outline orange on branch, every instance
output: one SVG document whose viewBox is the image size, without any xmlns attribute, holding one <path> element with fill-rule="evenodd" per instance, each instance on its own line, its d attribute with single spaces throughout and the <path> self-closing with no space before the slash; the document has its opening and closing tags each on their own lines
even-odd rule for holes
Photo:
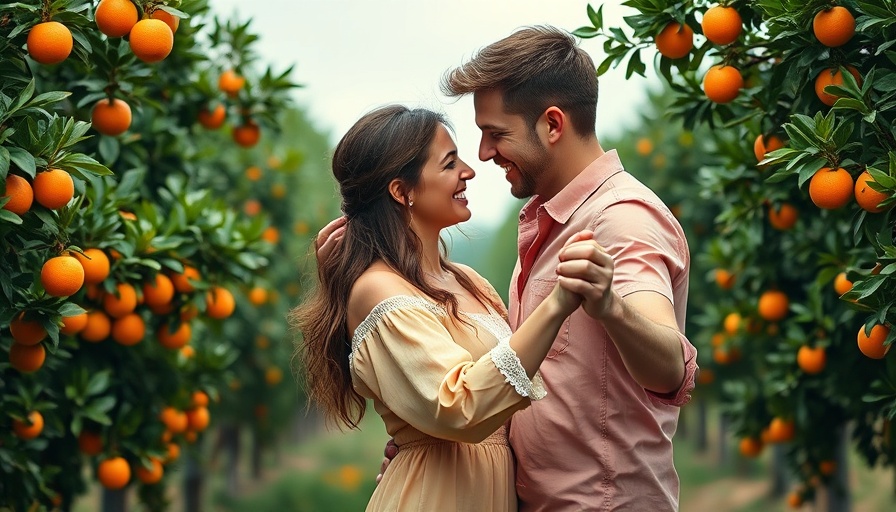
<svg viewBox="0 0 896 512">
<path fill-rule="evenodd" d="M 724 46 L 736 41 L 742 31 L 742 19 L 737 10 L 729 6 L 717 5 L 705 11 L 701 24 L 704 35 L 708 40 L 718 45 Z"/>
<path fill-rule="evenodd" d="M 149 308 L 155 308 L 169 305 L 174 297 L 175 293 L 174 285 L 169 277 L 162 273 L 157 273 L 155 276 L 144 283 L 142 288 L 144 301 Z"/>
<path fill-rule="evenodd" d="M 165 59 L 172 52 L 174 39 L 172 30 L 163 20 L 149 18 L 140 20 L 131 30 L 129 40 L 131 50 L 141 61 L 148 63 L 155 63 Z"/>
<path fill-rule="evenodd" d="M 157 483 L 163 478 L 164 470 L 161 461 L 155 457 L 150 457 L 150 468 L 148 468 L 142 464 L 139 465 L 136 470 L 136 476 L 143 484 L 147 484 L 149 485 Z"/>
<path fill-rule="evenodd" d="M 681 58 L 688 54 L 693 47 L 693 31 L 689 26 L 680 24 L 674 21 L 667 24 L 655 38 L 655 42 L 659 53 L 668 58 L 673 59 Z"/>
<path fill-rule="evenodd" d="M 769 206 L 768 213 L 768 219 L 771 226 L 777 230 L 786 231 L 792 229 L 798 220 L 798 210 L 792 205 L 788 203 L 782 203 L 777 207 L 773 206 Z"/>
<path fill-rule="evenodd" d="M 854 182 L 849 172 L 842 168 L 833 169 L 826 167 L 816 172 L 809 181 L 809 195 L 813 203 L 820 208 L 827 209 L 837 209 L 846 205 L 854 196 Z"/>
<path fill-rule="evenodd" d="M 42 344 L 28 345 L 13 343 L 9 350 L 9 360 L 13 368 L 23 373 L 30 373 L 38 370 L 43 366 L 46 356 L 46 350 Z"/>
<path fill-rule="evenodd" d="M 45 171 L 37 173 L 34 179 L 33 188 L 35 198 L 39 204 L 49 209 L 55 210 L 67 205 L 74 196 L 74 181 L 69 173 L 60 169 L 49 169 Z"/>
<path fill-rule="evenodd" d="M 123 100 L 116 98 L 99 100 L 94 106 L 91 115 L 91 120 L 93 128 L 103 135 L 114 136 L 120 135 L 129 129 L 132 121 L 132 115 L 130 106 Z"/>
<path fill-rule="evenodd" d="M 869 184 L 871 182 L 877 183 L 867 170 L 862 172 L 856 180 L 854 188 L 854 195 L 857 202 L 861 208 L 871 213 L 878 213 L 883 211 L 887 208 L 877 206 L 882 202 L 890 197 L 888 194 L 873 189 Z"/>
<path fill-rule="evenodd" d="M 714 276 L 716 284 L 722 289 L 726 290 L 730 290 L 735 285 L 736 281 L 736 276 L 732 273 L 726 269 L 719 268 L 714 271 Z"/>
<path fill-rule="evenodd" d="M 87 312 L 86 311 L 73 316 L 63 317 L 61 320 L 62 324 L 60 328 L 60 333 L 66 335 L 73 335 L 78 333 L 86 327 L 88 320 Z"/>
<path fill-rule="evenodd" d="M 220 128 L 223 124 L 226 118 L 226 109 L 224 105 L 219 103 L 210 112 L 208 109 L 204 108 L 200 110 L 197 116 L 199 123 L 204 127 L 212 130 Z"/>
<path fill-rule="evenodd" d="M 5 186 L 6 190 L 5 195 L 1 196 L 3 198 L 9 197 L 11 199 L 1 207 L 20 216 L 24 215 L 31 207 L 33 203 L 34 197 L 33 189 L 30 183 L 23 177 L 11 173 L 6 176 Z"/>
<path fill-rule="evenodd" d="M 743 437 L 739 443 L 739 452 L 745 457 L 750 458 L 754 458 L 760 455 L 764 446 L 762 441 L 760 439 L 752 437 Z"/>
<path fill-rule="evenodd" d="M 260 139 L 261 134 L 259 125 L 251 120 L 233 128 L 232 133 L 233 140 L 240 146 L 246 148 L 250 148 L 256 145 Z"/>
<path fill-rule="evenodd" d="M 51 258 L 44 263 L 41 270 L 40 279 L 41 283 L 48 294 L 55 297 L 66 297 L 75 294 L 83 285 L 85 281 L 85 274 L 84 269 L 77 259 L 69 255 L 63 255 Z"/>
<path fill-rule="evenodd" d="M 172 32 L 173 34 L 177 32 L 181 18 L 165 11 L 157 8 L 152 13 L 151 18 L 160 20 L 166 23 Z"/>
<path fill-rule="evenodd" d="M 802 345 L 797 353 L 797 364 L 806 374 L 817 374 L 824 370 L 826 363 L 826 352 L 824 347 L 811 347 L 807 345 Z"/>
<path fill-rule="evenodd" d="M 27 416 L 27 420 L 25 421 L 14 419 L 12 424 L 15 435 L 20 438 L 26 440 L 30 440 L 35 438 L 40 435 L 44 427 L 44 419 L 40 412 L 36 411 L 31 411 Z"/>
<path fill-rule="evenodd" d="M 757 162 L 765 159 L 766 154 L 784 147 L 783 141 L 777 135 L 770 135 L 766 139 L 763 134 L 759 134 L 755 140 L 753 150 L 754 148 L 754 155 L 756 156 Z"/>
<path fill-rule="evenodd" d="M 744 84 L 742 76 L 739 70 L 733 66 L 725 65 L 715 65 L 710 68 L 704 76 L 703 83 L 703 88 L 707 98 L 716 103 L 722 104 L 731 102 L 737 97 Z"/>
<path fill-rule="evenodd" d="M 55 21 L 46 21 L 33 26 L 28 34 L 26 44 L 27 50 L 32 59 L 42 64 L 48 65 L 62 62 L 69 56 L 73 48 L 73 38 L 70 30 L 64 25 Z"/>
<path fill-rule="evenodd" d="M 25 319 L 25 313 L 23 310 L 11 321 L 9 326 L 12 337 L 15 343 L 25 345 L 35 345 L 39 343 L 46 337 L 48 333 L 41 323 L 35 320 L 31 320 Z"/>
<path fill-rule="evenodd" d="M 200 276 L 199 272 L 195 267 L 185 266 L 183 272 L 178 274 L 173 274 L 170 278 L 176 291 L 182 293 L 188 293 L 194 291 L 195 289 L 194 283 L 200 281 Z"/>
<path fill-rule="evenodd" d="M 835 6 L 830 8 L 819 11 L 813 18 L 813 32 L 816 38 L 824 45 L 830 47 L 838 47 L 847 43 L 855 35 L 855 19 L 847 8 L 840 6 Z"/>
<path fill-rule="evenodd" d="M 146 326 L 142 317 L 136 313 L 129 313 L 119 318 L 113 319 L 111 327 L 111 335 L 114 341 L 126 346 L 132 346 L 141 342 L 145 336 Z"/>
<path fill-rule="evenodd" d="M 830 68 L 822 71 L 816 78 L 814 85 L 814 89 L 819 100 L 827 106 L 833 106 L 839 97 L 825 91 L 825 87 L 832 85 L 842 85 L 844 82 L 842 71 L 837 68 Z M 862 78 L 857 69 L 851 65 L 845 67 L 855 79 L 860 87 L 862 83 Z"/>
<path fill-rule="evenodd" d="M 97 248 L 88 248 L 83 251 L 83 254 L 73 251 L 72 256 L 76 258 L 81 264 L 85 272 L 85 283 L 89 285 L 94 284 L 98 284 L 105 280 L 109 275 L 110 271 L 110 261 L 104 250 Z"/>
<path fill-rule="evenodd" d="M 234 70 L 230 69 L 225 71 L 220 75 L 218 84 L 219 90 L 231 97 L 235 97 L 239 91 L 245 84 L 245 78 L 238 74 Z"/>
<path fill-rule="evenodd" d="M 102 438 L 98 433 L 86 430 L 82 430 L 78 437 L 78 442 L 79 450 L 86 455 L 93 456 L 100 454 L 103 450 L 103 442 Z"/>
<path fill-rule="evenodd" d="M 138 300 L 135 288 L 130 283 L 118 283 L 115 292 L 107 293 L 103 296 L 103 308 L 108 315 L 114 318 L 118 318 L 133 312 L 138 304 Z"/>
<path fill-rule="evenodd" d="M 93 343 L 98 343 L 108 338 L 111 333 L 111 321 L 108 315 L 104 311 L 95 310 L 87 313 L 87 325 L 80 331 L 79 336 L 84 340 Z"/>
<path fill-rule="evenodd" d="M 134 3 L 129 0 L 101 0 L 96 8 L 95 15 L 95 21 L 99 31 L 109 37 L 123 37 L 129 33 L 138 20 L 138 12 Z"/>
<path fill-rule="evenodd" d="M 157 334 L 157 339 L 163 347 L 170 349 L 179 349 L 187 344 L 190 340 L 192 332 L 190 324 L 183 320 L 179 325 L 172 323 L 167 323 L 160 325 Z"/>
<path fill-rule="evenodd" d="M 892 345 L 885 346 L 884 343 L 889 334 L 890 328 L 882 324 L 877 324 L 872 327 L 869 333 L 867 334 L 864 326 L 861 327 L 857 336 L 857 341 L 860 351 L 866 356 L 873 359 L 881 359 L 885 357 L 891 346 Z"/>
<path fill-rule="evenodd" d="M 114 490 L 124 488 L 130 480 L 131 476 L 131 469 L 127 461 L 122 457 L 112 457 L 99 463 L 97 470 L 97 477 L 102 486 L 107 489 Z"/>
<path fill-rule="evenodd" d="M 758 313 L 764 319 L 771 322 L 778 321 L 784 318 L 787 314 L 789 306 L 789 300 L 787 295 L 783 292 L 779 290 L 768 290 L 762 293 L 758 301 Z"/>
<path fill-rule="evenodd" d="M 235 300 L 231 292 L 227 289 L 220 286 L 214 286 L 206 293 L 206 314 L 210 317 L 216 319 L 223 319 L 228 317 L 235 311 Z"/>
</svg>

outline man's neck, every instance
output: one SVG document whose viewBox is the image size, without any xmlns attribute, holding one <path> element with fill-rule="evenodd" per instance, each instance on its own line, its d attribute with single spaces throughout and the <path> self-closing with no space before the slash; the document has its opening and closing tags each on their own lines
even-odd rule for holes
<svg viewBox="0 0 896 512">
<path fill-rule="evenodd" d="M 593 162 L 605 153 L 596 137 L 585 140 L 579 139 L 572 141 L 566 141 L 565 145 L 552 148 L 556 156 L 548 173 L 553 179 L 546 185 L 545 190 L 537 194 L 545 201 L 549 200 L 566 187 Z"/>
</svg>

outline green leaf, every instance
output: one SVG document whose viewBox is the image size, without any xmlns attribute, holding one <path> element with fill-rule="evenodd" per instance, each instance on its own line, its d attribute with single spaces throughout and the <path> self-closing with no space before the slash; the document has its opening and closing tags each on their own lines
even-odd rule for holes
<svg viewBox="0 0 896 512">
<path fill-rule="evenodd" d="M 5 180 L 8 174 L 10 166 L 10 154 L 8 149 L 4 146 L 0 146 L 0 179 Z"/>
<path fill-rule="evenodd" d="M 29 152 L 19 147 L 13 146 L 9 146 L 8 149 L 10 162 L 14 164 L 21 170 L 33 178 L 36 174 L 37 170 L 35 159 Z"/>
</svg>

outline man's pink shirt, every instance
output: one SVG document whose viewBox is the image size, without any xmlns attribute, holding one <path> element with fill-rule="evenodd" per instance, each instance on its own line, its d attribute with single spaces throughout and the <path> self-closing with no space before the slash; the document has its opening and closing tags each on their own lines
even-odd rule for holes
<svg viewBox="0 0 896 512">
<path fill-rule="evenodd" d="M 540 370 L 549 396 L 518 412 L 511 420 L 510 441 L 517 460 L 517 488 L 521 511 L 597 510 L 662 511 L 678 509 L 679 480 L 673 465 L 672 440 L 677 424 L 679 407 L 689 401 L 697 369 L 695 347 L 681 334 L 682 356 L 687 372 L 678 392 L 663 396 L 642 388 L 628 373 L 616 349 L 600 322 L 579 309 L 565 322 Z M 613 288 L 621 297 L 645 290 L 661 294 L 672 302 L 680 332 L 684 332 L 690 258 L 684 232 L 670 211 L 654 193 L 624 170 L 616 152 L 609 151 L 592 163 L 557 195 L 547 202 L 536 196 L 521 209 L 518 245 L 519 257 L 511 283 L 509 313 L 511 326 L 514 330 L 554 288 L 559 251 L 570 236 L 583 229 L 593 230 L 596 241 L 615 259 Z"/>
</svg>

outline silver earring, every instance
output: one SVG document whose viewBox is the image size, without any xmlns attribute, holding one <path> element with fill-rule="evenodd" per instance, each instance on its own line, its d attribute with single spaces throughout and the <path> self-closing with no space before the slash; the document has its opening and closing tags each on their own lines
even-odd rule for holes
<svg viewBox="0 0 896 512">
<path fill-rule="evenodd" d="M 409 207 L 412 207 L 414 203 L 415 202 L 411 201 L 409 203 Z"/>
</svg>

